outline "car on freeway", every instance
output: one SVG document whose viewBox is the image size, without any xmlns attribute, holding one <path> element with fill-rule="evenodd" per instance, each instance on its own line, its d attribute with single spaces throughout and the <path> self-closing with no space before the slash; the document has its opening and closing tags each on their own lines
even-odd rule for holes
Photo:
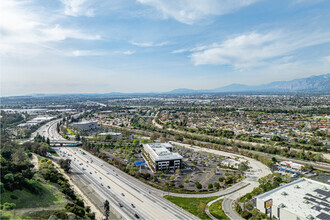
<svg viewBox="0 0 330 220">
<path fill-rule="evenodd" d="M 109 172 L 107 172 L 107 175 L 109 175 Z"/>
<path fill-rule="evenodd" d="M 103 186 L 102 182 L 101 185 L 102 186 Z"/>
<path fill-rule="evenodd" d="M 108 186 L 106 187 L 110 189 L 112 187 Z"/>
<path fill-rule="evenodd" d="M 98 178 L 102 179 L 102 177 L 100 177 Z"/>
<path fill-rule="evenodd" d="M 92 172 L 89 173 L 92 174 Z"/>
<path fill-rule="evenodd" d="M 134 208 L 135 208 L 135 205 L 133 204 L 130 205 Z"/>
<path fill-rule="evenodd" d="M 120 194 L 123 196 L 125 196 L 125 194 L 123 193 Z"/>
<path fill-rule="evenodd" d="M 123 206 L 120 202 L 119 205 L 120 207 L 124 207 Z"/>
<path fill-rule="evenodd" d="M 141 217 L 137 214 L 133 215 L 138 219 Z"/>
</svg>

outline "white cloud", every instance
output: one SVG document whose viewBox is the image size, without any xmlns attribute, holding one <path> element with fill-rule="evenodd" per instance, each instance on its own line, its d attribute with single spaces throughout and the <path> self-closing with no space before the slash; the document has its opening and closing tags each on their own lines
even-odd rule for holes
<svg viewBox="0 0 330 220">
<path fill-rule="evenodd" d="M 94 15 L 94 9 L 90 7 L 94 1 L 82 0 L 61 0 L 61 1 L 64 6 L 64 14 L 71 16 L 82 16 L 93 17 Z"/>
<path fill-rule="evenodd" d="M 193 52 L 200 51 L 210 48 L 213 48 L 219 46 L 217 43 L 216 43 L 209 45 L 199 46 L 192 48 L 178 49 L 171 52 L 172 53 L 176 54 L 177 53 Z"/>
<path fill-rule="evenodd" d="M 61 51 L 61 53 L 67 56 L 83 57 L 84 56 L 106 56 L 114 54 L 129 55 L 131 55 L 135 53 L 136 52 L 132 50 L 118 51 L 106 51 L 88 50 L 72 50 L 74 51 L 64 52 Z"/>
<path fill-rule="evenodd" d="M 330 63 L 330 55 L 328 56 L 323 57 L 323 60 L 328 63 Z"/>
<path fill-rule="evenodd" d="M 135 53 L 135 51 L 129 50 L 125 51 L 123 51 L 122 54 L 127 55 L 131 55 Z"/>
<path fill-rule="evenodd" d="M 310 33 L 294 32 L 272 31 L 267 33 L 259 33 L 255 32 L 243 34 L 226 40 L 219 44 L 214 44 L 205 49 L 192 53 L 190 56 L 195 65 L 211 64 L 218 65 L 231 65 L 237 68 L 243 68 L 255 66 L 258 66 L 267 62 L 267 60 L 274 59 L 278 59 L 284 62 L 288 59 L 292 59 L 291 53 L 298 49 L 320 44 L 330 42 L 330 32 L 308 32 Z M 283 59 L 283 56 L 288 57 Z"/>
<path fill-rule="evenodd" d="M 169 42 L 162 42 L 158 43 L 148 42 L 140 42 L 130 41 L 131 44 L 135 46 L 142 47 L 157 47 L 164 46 L 169 44 Z"/>
<path fill-rule="evenodd" d="M 179 1 L 175 0 L 137 0 L 139 3 L 151 6 L 162 13 L 165 19 L 166 18 L 170 17 L 175 19 L 180 22 L 187 24 L 192 24 L 199 20 L 211 15 L 220 15 L 227 14 L 239 9 L 239 8 L 248 6 L 260 0 L 183 0 Z"/>
<path fill-rule="evenodd" d="M 68 55 L 70 55 L 79 57 L 82 56 L 99 56 L 104 55 L 104 52 L 89 50 L 75 50 L 73 51 Z"/>
<path fill-rule="evenodd" d="M 24 2 L 3 0 L 0 5 L 0 10 L 4 19 L 0 23 L 0 33 L 1 39 L 0 44 L 2 49 L 0 53 L 9 54 L 22 54 L 37 53 L 38 50 L 49 49 L 55 48 L 46 44 L 67 40 L 65 39 L 95 40 L 102 38 L 98 35 L 85 33 L 82 31 L 77 29 L 65 28 L 58 24 L 54 23 L 50 16 L 46 17 L 40 13 L 31 5 L 29 1 L 22 1 Z"/>
</svg>

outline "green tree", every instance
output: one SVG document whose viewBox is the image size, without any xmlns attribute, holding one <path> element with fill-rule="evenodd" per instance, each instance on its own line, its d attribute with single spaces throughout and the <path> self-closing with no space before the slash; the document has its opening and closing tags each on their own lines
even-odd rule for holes
<svg viewBox="0 0 330 220">
<path fill-rule="evenodd" d="M 69 173 L 71 168 L 71 161 L 72 160 L 68 159 L 63 160 L 65 159 L 60 159 L 59 162 L 61 168 L 64 169 L 65 172 Z"/>
<path fill-rule="evenodd" d="M 3 193 L 4 191 L 4 185 L 1 181 L 0 183 L 0 192 Z"/>
<path fill-rule="evenodd" d="M 140 143 L 140 141 L 138 139 L 134 139 L 133 142 L 133 144 L 136 148 Z"/>
<path fill-rule="evenodd" d="M 77 133 L 75 136 L 75 140 L 78 141 L 82 140 L 81 139 L 80 135 Z"/>
<path fill-rule="evenodd" d="M 218 189 L 220 188 L 220 184 L 217 182 L 215 182 L 214 185 L 215 188 Z"/>
<path fill-rule="evenodd" d="M 150 138 L 151 141 L 154 141 L 160 137 L 161 136 L 155 133 L 151 135 Z"/>
<path fill-rule="evenodd" d="M 5 180 L 10 181 L 14 181 L 14 175 L 11 173 L 9 173 L 5 175 L 4 178 Z"/>
<path fill-rule="evenodd" d="M 104 203 L 104 211 L 105 217 L 107 220 L 110 214 L 110 204 L 108 200 L 107 199 Z"/>
<path fill-rule="evenodd" d="M 200 183 L 196 181 L 195 184 L 196 188 L 198 189 L 202 189 L 202 184 L 200 184 Z"/>
</svg>

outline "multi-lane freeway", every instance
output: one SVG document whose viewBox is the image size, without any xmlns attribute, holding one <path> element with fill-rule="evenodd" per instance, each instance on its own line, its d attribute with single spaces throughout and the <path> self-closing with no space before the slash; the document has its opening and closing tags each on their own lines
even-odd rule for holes
<svg viewBox="0 0 330 220">
<path fill-rule="evenodd" d="M 71 141 L 64 138 L 57 132 L 57 125 L 61 120 L 62 119 L 58 119 L 49 122 L 41 127 L 31 135 L 31 139 L 33 139 L 39 132 L 39 136 L 40 135 L 50 139 L 51 145 L 70 144 L 76 144 L 80 142 L 75 141 Z"/>
<path fill-rule="evenodd" d="M 78 176 L 92 188 L 93 188 L 98 195 L 105 200 L 107 199 L 110 203 L 111 209 L 122 218 L 127 219 L 197 219 L 195 216 L 177 206 L 165 199 L 151 187 L 143 183 L 96 157 L 78 147 L 54 147 L 54 148 L 62 159 L 71 159 L 71 165 L 73 174 Z M 54 120 L 41 127 L 37 132 L 54 143 L 62 141 L 67 141 L 57 132 L 56 127 L 57 123 L 61 120 Z"/>
<path fill-rule="evenodd" d="M 244 158 L 249 161 L 250 168 L 250 172 L 246 174 L 247 178 L 242 182 L 230 188 L 211 194 L 193 194 L 195 195 L 169 193 L 156 189 L 140 181 L 98 158 L 85 151 L 81 154 L 82 149 L 77 147 L 54 147 L 61 157 L 67 159 L 71 159 L 73 173 L 81 178 L 85 182 L 92 187 L 99 196 L 105 200 L 109 200 L 112 210 L 123 218 L 128 219 L 138 218 L 143 219 L 196 219 L 196 217 L 163 198 L 163 195 L 168 194 L 176 196 L 191 197 L 226 196 L 223 206 L 227 214 L 234 219 L 238 217 L 232 207 L 232 202 L 239 196 L 248 192 L 258 185 L 257 179 L 272 172 L 267 167 L 258 161 L 245 157 Z M 67 142 L 56 130 L 56 125 L 61 120 L 54 120 L 41 127 L 37 132 L 41 135 L 49 138 L 52 143 Z M 202 149 L 196 146 L 180 144 L 197 151 L 203 150 L 214 154 L 229 155 L 233 156 L 232 154 L 211 149 Z"/>
<path fill-rule="evenodd" d="M 132 219 L 136 218 L 145 219 L 197 219 L 194 216 L 171 203 L 165 199 L 151 192 L 137 181 L 132 181 L 132 179 L 125 176 L 117 169 L 98 158 L 78 147 L 56 147 L 54 148 L 61 157 L 65 159 L 71 159 L 71 166 L 74 174 L 80 176 L 82 180 L 91 185 L 94 190 L 105 200 L 109 200 L 111 208 L 122 217 L 126 219 Z"/>
</svg>

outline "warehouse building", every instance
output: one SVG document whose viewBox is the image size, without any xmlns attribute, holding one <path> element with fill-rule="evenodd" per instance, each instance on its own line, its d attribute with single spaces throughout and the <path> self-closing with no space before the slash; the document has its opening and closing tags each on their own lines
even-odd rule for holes
<svg viewBox="0 0 330 220">
<path fill-rule="evenodd" d="M 174 147 L 170 144 L 166 143 L 149 143 L 143 145 L 144 149 L 143 156 L 147 162 L 150 167 L 155 171 L 162 170 L 171 170 L 180 169 L 182 165 L 182 159 L 183 157 L 177 153 L 172 152 L 173 148 Z"/>
<path fill-rule="evenodd" d="M 256 208 L 262 212 L 266 213 L 265 202 L 272 199 L 273 203 L 271 212 L 273 217 L 282 220 L 290 219 L 297 220 L 313 220 L 323 219 L 330 220 L 330 185 L 313 180 L 305 178 L 300 178 L 300 179 L 279 187 L 256 197 L 254 201 Z"/>
<path fill-rule="evenodd" d="M 70 124 L 73 125 L 71 126 L 80 130 L 86 131 L 89 130 L 94 130 L 98 128 L 98 122 L 96 121 L 84 121 L 82 122 L 74 123 Z"/>
</svg>

